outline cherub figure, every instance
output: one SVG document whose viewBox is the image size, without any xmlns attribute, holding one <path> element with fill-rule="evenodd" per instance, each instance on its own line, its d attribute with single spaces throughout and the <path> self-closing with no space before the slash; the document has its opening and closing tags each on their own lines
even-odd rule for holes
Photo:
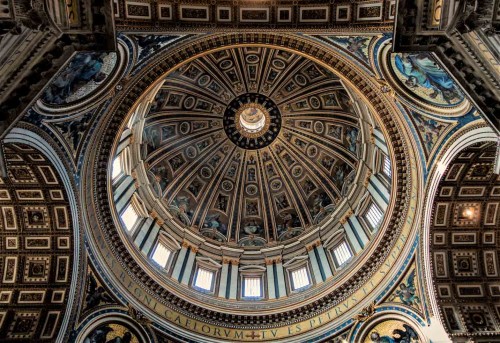
<svg viewBox="0 0 500 343">
<path fill-rule="evenodd" d="M 415 281 L 414 281 L 416 273 L 414 269 L 409 276 L 406 283 L 402 282 L 399 286 L 399 289 L 395 291 L 395 292 L 391 297 L 391 301 L 398 297 L 403 304 L 410 306 L 416 305 L 420 303 L 420 300 L 416 293 Z"/>
<path fill-rule="evenodd" d="M 87 293 L 86 300 L 86 308 L 88 309 L 97 306 L 102 302 L 109 303 L 113 302 L 113 299 L 106 293 L 105 289 L 101 286 L 98 287 L 97 282 L 94 276 L 90 272 L 88 275 Z"/>
</svg>

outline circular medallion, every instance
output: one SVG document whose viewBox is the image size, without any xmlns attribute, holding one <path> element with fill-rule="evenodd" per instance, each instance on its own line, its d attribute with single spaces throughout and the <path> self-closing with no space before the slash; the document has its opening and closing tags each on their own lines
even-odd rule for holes
<svg viewBox="0 0 500 343">
<path fill-rule="evenodd" d="M 276 191 L 281 189 L 282 185 L 282 182 L 279 180 L 275 180 L 271 182 L 271 186 L 272 190 Z"/>
<path fill-rule="evenodd" d="M 186 156 L 188 156 L 190 158 L 195 158 L 197 153 L 196 149 L 193 147 L 191 146 L 186 149 Z"/>
<path fill-rule="evenodd" d="M 292 171 L 293 176 L 298 178 L 299 177 L 302 175 L 302 168 L 301 166 L 297 166 L 293 168 Z"/>
<path fill-rule="evenodd" d="M 253 195 L 257 194 L 258 190 L 257 186 L 253 185 L 249 185 L 246 187 L 246 191 L 249 195 Z"/>
<path fill-rule="evenodd" d="M 182 134 L 186 134 L 189 133 L 190 127 L 190 123 L 186 122 L 182 122 L 180 125 L 180 131 Z"/>
<path fill-rule="evenodd" d="M 231 181 L 227 180 L 224 180 L 222 184 L 222 188 L 223 190 L 228 192 L 232 190 L 233 188 L 233 183 Z"/>
<path fill-rule="evenodd" d="M 253 55 L 248 55 L 246 58 L 247 63 L 253 64 L 259 62 L 259 56 L 252 54 Z"/>
<path fill-rule="evenodd" d="M 225 60 L 221 62 L 220 63 L 219 65 L 221 69 L 225 70 L 231 68 L 233 64 L 231 60 Z"/>
<path fill-rule="evenodd" d="M 324 124 L 320 121 L 316 121 L 314 124 L 314 131 L 319 134 L 322 134 L 324 130 Z"/>
<path fill-rule="evenodd" d="M 297 74 L 295 77 L 295 81 L 296 81 L 298 85 L 303 86 L 305 86 L 307 84 L 307 80 L 305 76 L 301 74 Z"/>
<path fill-rule="evenodd" d="M 198 83 L 201 86 L 205 86 L 209 83 L 211 79 L 210 80 L 210 76 L 205 74 L 206 75 L 203 75 L 199 78 Z"/>
<path fill-rule="evenodd" d="M 193 108 L 195 104 L 195 100 L 194 97 L 190 96 L 184 100 L 184 107 L 187 109 L 191 109 Z"/>
<path fill-rule="evenodd" d="M 233 143 L 242 148 L 254 150 L 262 148 L 269 145 L 277 136 L 281 127 L 281 116 L 277 106 L 272 100 L 263 95 L 252 93 L 248 93 L 238 97 L 231 101 L 226 110 L 224 116 L 224 130 Z"/>
<path fill-rule="evenodd" d="M 315 145 L 310 145 L 307 149 L 307 153 L 308 157 L 313 158 L 317 155 L 318 151 L 318 150 Z"/>
<path fill-rule="evenodd" d="M 309 100 L 312 108 L 315 109 L 319 109 L 321 105 L 320 100 L 315 96 L 314 96 L 309 99 Z"/>
<path fill-rule="evenodd" d="M 200 173 L 203 178 L 208 179 L 212 176 L 212 172 L 211 172 L 210 168 L 206 167 L 202 167 L 204 168 L 201 168 L 201 172 Z"/>
<path fill-rule="evenodd" d="M 283 61 L 275 59 L 272 63 L 275 68 L 280 69 L 280 70 L 285 68 L 286 64 Z"/>
</svg>

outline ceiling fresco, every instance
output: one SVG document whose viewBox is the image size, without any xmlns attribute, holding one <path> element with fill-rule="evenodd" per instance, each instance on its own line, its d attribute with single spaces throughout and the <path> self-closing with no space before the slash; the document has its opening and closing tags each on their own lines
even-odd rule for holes
<svg viewBox="0 0 500 343">
<path fill-rule="evenodd" d="M 182 224 L 197 227 L 207 236 L 222 241 L 234 240 L 243 245 L 263 245 L 266 241 L 290 239 L 312 225 L 321 223 L 348 191 L 356 175 L 363 138 L 358 117 L 351 98 L 339 78 L 310 60 L 285 51 L 259 47 L 246 47 L 219 51 L 202 57 L 176 70 L 167 77 L 152 103 L 143 131 L 144 158 L 157 193 Z M 244 131 L 240 123 L 246 112 L 239 113 L 246 108 L 253 111 L 267 121 L 261 131 L 252 134 Z"/>
</svg>

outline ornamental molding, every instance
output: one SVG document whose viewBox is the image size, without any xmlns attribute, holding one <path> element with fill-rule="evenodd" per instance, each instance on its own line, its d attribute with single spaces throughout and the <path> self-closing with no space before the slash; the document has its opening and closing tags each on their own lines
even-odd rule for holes
<svg viewBox="0 0 500 343">
<path fill-rule="evenodd" d="M 326 314 L 332 319 L 348 315 L 350 305 L 340 312 L 340 305 L 344 306 L 351 295 L 356 296 L 359 292 L 372 293 L 389 278 L 379 278 L 377 271 L 384 268 L 384 261 L 390 265 L 401 263 L 402 258 L 394 260 L 391 256 L 397 256 L 409 250 L 407 243 L 414 237 L 413 220 L 418 203 L 414 200 L 419 190 L 416 163 L 408 146 L 409 139 L 401 135 L 405 133 L 393 112 L 397 110 L 379 90 L 377 85 L 351 62 L 327 50 L 313 41 L 298 36 L 267 33 L 237 33 L 229 34 L 209 35 L 161 54 L 124 86 L 109 107 L 109 116 L 102 118 L 92 142 L 98 148 L 87 151 L 82 172 L 83 196 L 95 204 L 84 220 L 88 227 L 91 250 L 101 250 L 100 256 L 110 256 L 109 260 L 99 260 L 110 278 L 122 292 L 136 304 L 142 303 L 148 315 L 171 327 L 177 316 L 185 330 L 185 317 L 200 322 L 198 334 L 217 339 L 214 329 L 222 324 L 233 333 L 249 333 L 256 328 L 260 330 L 277 329 L 281 338 L 286 336 L 287 325 L 312 318 L 323 318 L 322 323 L 327 323 Z M 107 185 L 107 163 L 116 145 L 113 133 L 117 131 L 143 94 L 157 83 L 161 76 L 188 60 L 201 53 L 219 48 L 243 44 L 275 46 L 305 55 L 332 70 L 344 80 L 354 86 L 379 116 L 382 129 L 390 139 L 389 143 L 398 171 L 395 185 L 397 192 L 389 207 L 384 225 L 386 232 L 378 236 L 371 248 L 362 254 L 363 259 L 333 279 L 309 290 L 308 301 L 298 302 L 292 297 L 288 299 L 275 299 L 276 307 L 271 311 L 262 311 L 261 306 L 238 302 L 223 304 L 210 297 L 182 288 L 182 299 L 172 281 L 153 273 L 136 257 L 131 254 L 133 247 L 123 238 L 119 228 L 115 227 Z M 235 314 L 235 305 L 244 307 L 247 315 Z M 154 300 L 155 308 L 144 304 L 144 296 Z M 299 319 L 293 315 L 298 312 L 309 313 Z M 185 240 L 182 245 L 197 250 Z M 343 286 L 331 288 L 332 282 Z M 383 273 L 391 273 L 390 268 Z M 125 272 L 123 279 L 118 277 Z"/>
</svg>

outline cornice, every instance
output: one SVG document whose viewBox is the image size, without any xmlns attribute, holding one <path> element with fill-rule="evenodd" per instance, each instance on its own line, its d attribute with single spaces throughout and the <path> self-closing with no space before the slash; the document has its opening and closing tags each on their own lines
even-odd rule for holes
<svg viewBox="0 0 500 343">
<path fill-rule="evenodd" d="M 297 36 L 266 33 L 236 33 L 223 35 L 210 35 L 190 43 L 188 47 L 178 47 L 159 56 L 132 81 L 124 85 L 109 109 L 110 115 L 102 120 L 99 133 L 95 135 L 93 145 L 99 148 L 88 152 L 84 169 L 85 197 L 91 201 L 94 205 L 85 219 L 93 236 L 91 240 L 93 249 L 100 249 L 99 245 L 109 246 L 114 256 L 124 270 L 134 271 L 134 275 L 128 274 L 143 290 L 171 309 L 211 324 L 224 323 L 230 327 L 241 328 L 237 323 L 245 323 L 244 327 L 276 328 L 317 315 L 332 308 L 360 288 L 377 270 L 381 266 L 393 247 L 405 222 L 410 198 L 410 177 L 415 177 L 415 172 L 410 166 L 409 153 L 405 138 L 401 136 L 400 123 L 395 122 L 393 113 L 394 109 L 380 93 L 377 85 L 358 73 L 354 65 L 330 52 L 315 43 Z M 333 290 L 326 285 L 316 288 L 321 295 L 312 296 L 310 302 L 293 309 L 279 309 L 280 314 L 262 313 L 254 313 L 247 315 L 236 315 L 230 311 L 222 311 L 206 310 L 207 306 L 213 309 L 214 301 L 210 306 L 208 300 L 204 305 L 178 297 L 175 293 L 151 278 L 148 271 L 144 270 L 130 254 L 115 226 L 108 194 L 107 183 L 108 175 L 107 166 L 114 144 L 114 134 L 144 93 L 154 86 L 159 77 L 178 65 L 203 52 L 228 46 L 241 44 L 278 46 L 307 56 L 332 69 L 347 81 L 355 85 L 360 93 L 378 113 L 380 121 L 391 138 L 389 143 L 394 153 L 394 161 L 396 165 L 397 192 L 386 223 L 386 230 L 373 245 L 369 254 L 357 268 L 339 276 L 337 281 L 343 285 Z M 295 318 L 297 312 L 308 313 L 305 317 Z"/>
</svg>

